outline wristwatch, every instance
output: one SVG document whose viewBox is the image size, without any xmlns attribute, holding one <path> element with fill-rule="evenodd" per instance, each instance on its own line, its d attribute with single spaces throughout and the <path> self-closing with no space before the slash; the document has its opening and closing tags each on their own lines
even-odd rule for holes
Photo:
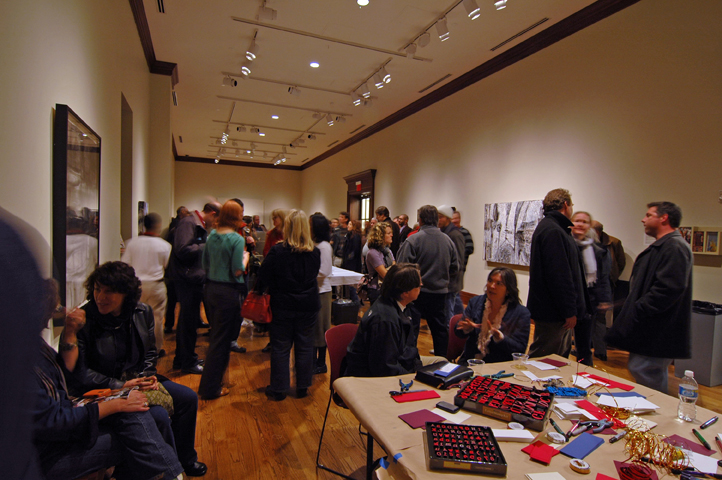
<svg viewBox="0 0 722 480">
<path fill-rule="evenodd" d="M 62 352 L 70 351 L 75 348 L 77 347 L 77 343 L 69 343 L 62 341 L 60 341 L 59 346 L 59 351 Z"/>
</svg>

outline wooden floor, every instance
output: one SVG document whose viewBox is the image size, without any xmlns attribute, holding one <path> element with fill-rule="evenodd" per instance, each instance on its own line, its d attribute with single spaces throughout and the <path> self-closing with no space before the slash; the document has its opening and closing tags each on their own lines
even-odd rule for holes
<svg viewBox="0 0 722 480">
<path fill-rule="evenodd" d="M 238 341 L 248 349 L 246 354 L 231 353 L 230 368 L 230 395 L 211 401 L 200 401 L 196 437 L 196 446 L 200 461 L 205 462 L 209 469 L 204 480 L 263 479 L 322 479 L 339 478 L 315 467 L 316 451 L 329 394 L 329 374 L 316 375 L 308 397 L 300 399 L 290 396 L 280 402 L 268 401 L 263 392 L 270 379 L 269 355 L 260 351 L 268 343 L 268 337 L 252 335 L 251 329 L 244 328 Z M 358 422 L 349 411 L 332 404 L 327 425 L 321 457 L 321 463 L 359 479 L 365 478 L 365 437 L 360 436 Z M 183 374 L 171 368 L 175 345 L 175 333 L 165 335 L 167 355 L 159 361 L 159 372 L 178 382 L 197 391 L 200 376 Z M 627 379 L 633 380 L 626 369 L 627 353 L 609 350 L 607 362 L 596 360 L 595 367 Z M 722 386 L 712 388 L 700 386 L 699 404 L 722 414 Z M 418 343 L 421 354 L 427 354 L 432 345 L 428 328 L 423 323 Z M 196 350 L 203 359 L 208 345 L 208 337 L 200 335 Z M 674 367 L 670 367 L 670 392 L 675 395 L 679 381 L 673 374 Z M 376 444 L 374 453 L 377 459 L 384 452 Z M 292 392 L 295 381 L 292 377 Z"/>
</svg>

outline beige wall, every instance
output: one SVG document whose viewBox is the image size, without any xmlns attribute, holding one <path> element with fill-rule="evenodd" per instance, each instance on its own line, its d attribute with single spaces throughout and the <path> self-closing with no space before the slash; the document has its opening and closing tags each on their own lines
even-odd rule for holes
<svg viewBox="0 0 722 480">
<path fill-rule="evenodd" d="M 345 208 L 345 185 L 341 177 L 372 168 L 377 169 L 375 205 L 386 204 L 393 215 L 404 213 L 413 214 L 421 204 L 451 204 L 463 211 L 462 223 L 474 234 L 477 252 L 470 259 L 465 290 L 481 294 L 490 268 L 483 259 L 483 208 L 486 203 L 541 199 L 551 188 L 564 187 L 572 191 L 575 208 L 587 210 L 604 223 L 607 232 L 620 238 L 632 259 L 644 249 L 641 221 L 647 202 L 664 199 L 678 203 L 683 208 L 685 224 L 722 226 L 722 206 L 717 201 L 722 184 L 722 61 L 722 31 L 717 24 L 722 15 L 722 1 L 708 0 L 691 3 L 672 0 L 646 0 L 570 37 L 430 107 L 302 172 L 303 209 L 333 212 Z M 694 298 L 722 303 L 722 257 L 696 259 L 694 273 Z M 522 298 L 527 298 L 528 274 L 519 269 Z"/>
<path fill-rule="evenodd" d="M 120 226 L 119 202 L 121 93 L 126 97 L 134 113 L 133 165 L 134 173 L 133 203 L 147 199 L 149 92 L 149 73 L 128 2 L 112 2 L 39 0 L 34 2 L 15 2 L 0 14 L 2 37 L 0 44 L 0 103 L 3 107 L 3 123 L 0 129 L 0 143 L 3 147 L 0 180 L 0 205 L 29 222 L 47 241 L 51 242 L 52 182 L 52 139 L 55 103 L 67 104 L 101 136 L 101 194 L 100 261 L 119 258 Z"/>
<path fill-rule="evenodd" d="M 301 171 L 264 168 L 252 168 L 188 162 L 175 162 L 175 208 L 181 205 L 200 210 L 206 202 L 217 200 L 223 202 L 231 198 L 237 197 L 243 201 L 246 215 L 261 215 L 266 226 L 270 228 L 272 224 L 269 218 L 270 212 L 277 208 L 299 208 L 301 204 Z"/>
</svg>

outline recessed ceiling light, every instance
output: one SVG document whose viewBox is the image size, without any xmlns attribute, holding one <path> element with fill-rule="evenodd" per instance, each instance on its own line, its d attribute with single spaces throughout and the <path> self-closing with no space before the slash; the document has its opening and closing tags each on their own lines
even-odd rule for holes
<svg viewBox="0 0 722 480">
<path fill-rule="evenodd" d="M 311 62 L 310 65 L 313 68 L 319 68 L 320 64 L 317 62 Z"/>
<path fill-rule="evenodd" d="M 266 134 L 262 132 L 259 132 L 259 136 L 264 137 Z"/>
<path fill-rule="evenodd" d="M 360 6 L 367 6 L 369 4 L 369 0 L 357 0 L 357 4 Z"/>
<path fill-rule="evenodd" d="M 275 120 L 279 119 L 279 116 L 277 115 L 272 115 L 272 117 L 271 118 Z"/>
</svg>

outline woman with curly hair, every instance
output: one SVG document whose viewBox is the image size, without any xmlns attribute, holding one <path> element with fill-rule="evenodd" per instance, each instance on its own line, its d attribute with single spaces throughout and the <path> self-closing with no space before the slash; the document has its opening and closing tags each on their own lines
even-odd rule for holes
<svg viewBox="0 0 722 480">
<path fill-rule="evenodd" d="M 86 325 L 72 323 L 66 326 L 61 339 L 66 345 L 78 345 L 64 357 L 66 368 L 73 374 L 68 377 L 68 385 L 73 395 L 79 396 L 86 391 L 94 389 L 137 387 L 142 391 L 160 390 L 160 384 L 172 397 L 172 415 L 161 405 L 151 406 L 150 411 L 164 438 L 174 438 L 179 460 L 188 476 L 203 476 L 207 470 L 206 465 L 199 462 L 194 445 L 198 400 L 197 394 L 187 387 L 175 383 L 156 373 L 157 356 L 154 333 L 154 319 L 152 309 L 147 305 L 139 302 L 141 291 L 141 283 L 132 267 L 120 261 L 111 261 L 98 266 L 85 283 L 88 303 L 83 307 L 86 314 Z"/>
<path fill-rule="evenodd" d="M 369 250 L 364 259 L 368 278 L 368 296 L 370 304 L 373 304 L 380 295 L 380 286 L 387 273 L 388 268 L 395 264 L 394 256 L 389 247 L 391 245 L 393 237 L 393 231 L 391 227 L 388 223 L 382 222 L 374 226 L 370 231 L 368 237 L 368 246 Z"/>
</svg>

